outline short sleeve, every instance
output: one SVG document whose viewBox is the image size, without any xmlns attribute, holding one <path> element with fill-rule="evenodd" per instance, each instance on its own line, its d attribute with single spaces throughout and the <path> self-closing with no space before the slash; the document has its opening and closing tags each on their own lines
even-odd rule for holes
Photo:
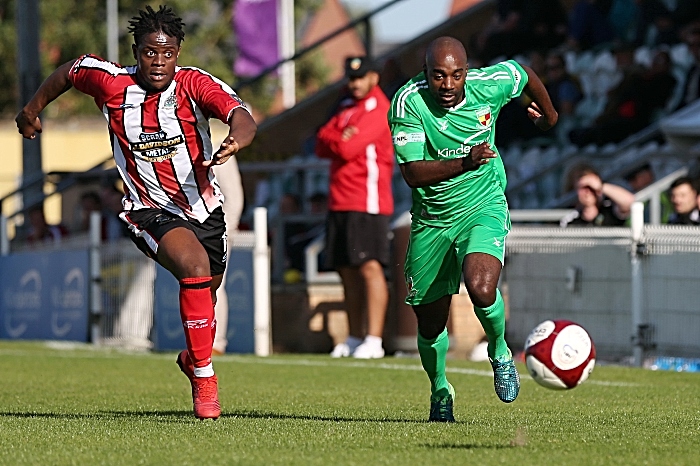
<svg viewBox="0 0 700 466">
<path fill-rule="evenodd" d="M 503 105 L 520 96 L 528 81 L 527 74 L 519 63 L 513 60 L 508 60 L 481 70 L 484 74 L 497 82 L 501 93 L 502 105 Z"/>
<path fill-rule="evenodd" d="M 413 107 L 411 99 L 399 99 L 392 100 L 392 106 L 389 113 L 389 121 L 396 158 L 399 164 L 425 159 L 426 134 L 417 110 Z"/>
<path fill-rule="evenodd" d="M 207 110 L 212 115 L 223 122 L 228 123 L 234 110 L 241 107 L 250 113 L 250 111 L 233 89 L 224 82 L 217 78 L 199 69 L 193 68 L 188 68 L 193 72 L 191 84 L 193 88 L 192 95 L 194 95 L 198 105 Z"/>
<path fill-rule="evenodd" d="M 78 90 L 93 97 L 100 108 L 107 98 L 108 90 L 118 75 L 125 73 L 124 69 L 118 65 L 104 60 L 96 56 L 87 54 L 79 57 L 69 71 L 69 79 L 74 87 Z"/>
</svg>

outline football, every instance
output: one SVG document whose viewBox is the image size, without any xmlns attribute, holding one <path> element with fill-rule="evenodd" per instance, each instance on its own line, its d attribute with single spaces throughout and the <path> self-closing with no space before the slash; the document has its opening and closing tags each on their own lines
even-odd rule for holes
<svg viewBox="0 0 700 466">
<path fill-rule="evenodd" d="M 589 377 L 595 365 L 596 352 L 594 344 L 588 332 L 581 326 L 571 321 L 565 320 L 546 320 L 533 329 L 525 342 L 525 351 L 526 365 L 529 373 L 537 383 L 547 388 L 564 390 L 573 388 L 581 384 Z"/>
</svg>

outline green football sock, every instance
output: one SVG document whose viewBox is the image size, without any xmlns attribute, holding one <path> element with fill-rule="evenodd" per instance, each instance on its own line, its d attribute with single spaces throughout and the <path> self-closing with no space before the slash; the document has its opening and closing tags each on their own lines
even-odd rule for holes
<svg viewBox="0 0 700 466">
<path fill-rule="evenodd" d="M 488 345 L 487 349 L 488 355 L 492 360 L 498 359 L 509 354 L 507 345 L 504 338 L 505 330 L 505 306 L 500 292 L 497 288 L 496 298 L 495 302 L 490 306 L 486 308 L 480 308 L 474 305 L 474 311 L 482 326 L 488 339 Z"/>
<path fill-rule="evenodd" d="M 422 365 L 430 380 L 431 384 L 431 398 L 446 397 L 449 393 L 448 384 L 445 373 L 445 367 L 446 355 L 449 348 L 449 339 L 446 327 L 439 336 L 434 339 L 426 339 L 420 335 L 420 330 L 417 337 L 418 348 Z"/>
</svg>

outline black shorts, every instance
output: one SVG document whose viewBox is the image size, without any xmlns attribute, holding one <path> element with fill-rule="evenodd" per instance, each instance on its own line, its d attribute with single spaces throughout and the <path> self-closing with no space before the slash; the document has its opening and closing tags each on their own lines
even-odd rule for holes
<svg viewBox="0 0 700 466">
<path fill-rule="evenodd" d="M 370 214 L 362 212 L 344 212 L 329 212 L 327 220 L 326 252 L 324 264 L 327 269 L 336 269 L 346 266 L 356 267 L 369 260 L 376 260 L 385 267 L 390 261 L 389 216 Z"/>
<path fill-rule="evenodd" d="M 130 238 L 143 253 L 158 262 L 157 256 L 158 246 L 161 239 L 168 231 L 178 227 L 186 228 L 194 233 L 207 252 L 210 265 L 210 272 L 212 276 L 223 274 L 226 264 L 226 226 L 222 207 L 217 207 L 203 224 L 193 219 L 187 220 L 165 210 L 148 208 L 126 212 L 121 218 L 125 217 L 130 229 Z"/>
</svg>

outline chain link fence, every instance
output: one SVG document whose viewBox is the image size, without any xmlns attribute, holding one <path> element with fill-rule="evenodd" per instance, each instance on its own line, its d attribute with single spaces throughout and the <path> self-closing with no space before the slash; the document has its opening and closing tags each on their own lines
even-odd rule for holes
<svg viewBox="0 0 700 466">
<path fill-rule="evenodd" d="M 628 358 L 636 345 L 644 350 L 644 358 L 653 355 L 699 357 L 700 353 L 700 308 L 695 291 L 700 279 L 700 228 L 664 225 L 646 225 L 638 242 L 633 241 L 631 228 L 570 228 L 514 226 L 506 243 L 506 262 L 502 279 L 508 284 L 510 309 L 508 336 L 514 346 L 523 344 L 531 329 L 545 319 L 568 319 L 581 323 L 591 334 L 602 359 Z M 633 303 L 639 303 L 638 315 L 633 316 Z M 636 270 L 633 266 L 633 258 L 641 264 Z"/>
</svg>

